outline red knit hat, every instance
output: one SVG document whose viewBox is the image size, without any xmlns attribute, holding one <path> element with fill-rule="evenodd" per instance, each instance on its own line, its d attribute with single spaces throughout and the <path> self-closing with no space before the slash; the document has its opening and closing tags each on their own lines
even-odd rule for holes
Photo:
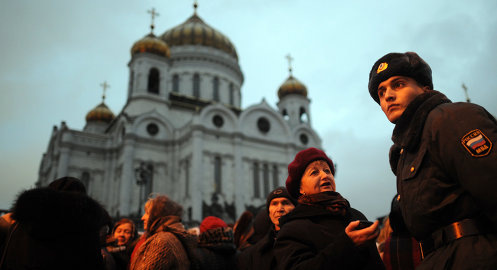
<svg viewBox="0 0 497 270">
<path fill-rule="evenodd" d="M 227 224 L 221 219 L 217 217 L 213 216 L 209 216 L 205 218 L 204 219 L 200 225 L 200 233 L 202 233 L 208 230 L 217 228 L 222 227 L 227 227 Z"/>
<path fill-rule="evenodd" d="M 291 196 L 297 199 L 300 195 L 300 189 L 301 179 L 304 172 L 308 165 L 314 161 L 319 160 L 323 160 L 327 162 L 330 168 L 333 175 L 335 174 L 335 169 L 332 161 L 323 151 L 316 148 L 308 148 L 297 153 L 294 159 L 288 166 L 288 176 L 286 182 L 286 187 Z"/>
</svg>

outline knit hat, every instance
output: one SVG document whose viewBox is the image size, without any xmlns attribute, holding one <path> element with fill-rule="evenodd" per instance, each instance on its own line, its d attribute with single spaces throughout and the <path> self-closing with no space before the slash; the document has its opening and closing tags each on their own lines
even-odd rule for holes
<svg viewBox="0 0 497 270">
<path fill-rule="evenodd" d="M 48 185 L 48 188 L 53 189 L 58 191 L 71 192 L 86 194 L 86 189 L 83 183 L 78 179 L 74 177 L 70 177 L 66 176 L 57 179 L 52 182 Z"/>
<path fill-rule="evenodd" d="M 402 76 L 409 77 L 417 81 L 421 86 L 427 86 L 433 90 L 432 73 L 430 66 L 420 57 L 414 52 L 407 52 L 405 53 L 390 53 L 377 60 L 370 71 L 368 88 L 372 98 L 379 104 L 378 89 L 379 84 L 393 76 Z"/>
<path fill-rule="evenodd" d="M 278 187 L 269 194 L 267 198 L 266 205 L 267 211 L 269 211 L 269 206 L 272 200 L 276 198 L 286 198 L 290 200 L 295 207 L 297 205 L 297 201 L 291 196 L 290 195 L 285 187 Z"/>
<path fill-rule="evenodd" d="M 200 230 L 200 233 L 202 233 L 208 230 L 217 228 L 222 227 L 227 227 L 227 224 L 221 219 L 217 217 L 213 216 L 209 216 L 205 218 L 204 219 L 199 226 Z"/>
<path fill-rule="evenodd" d="M 327 162 L 330 168 L 333 175 L 335 174 L 335 169 L 332 161 L 323 151 L 316 148 L 308 148 L 297 153 L 294 159 L 288 166 L 288 176 L 286 182 L 286 188 L 293 198 L 298 198 L 300 195 L 300 189 L 301 179 L 304 172 L 308 165 L 314 161 L 319 160 L 323 160 Z"/>
</svg>

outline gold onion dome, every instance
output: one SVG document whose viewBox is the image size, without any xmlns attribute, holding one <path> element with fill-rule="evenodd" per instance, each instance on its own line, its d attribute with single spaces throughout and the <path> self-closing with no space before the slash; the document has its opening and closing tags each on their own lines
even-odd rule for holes
<svg viewBox="0 0 497 270">
<path fill-rule="evenodd" d="M 290 94 L 296 94 L 301 95 L 305 97 L 307 97 L 307 89 L 303 83 L 302 83 L 291 75 L 290 75 L 286 81 L 281 85 L 278 91 L 278 95 L 279 99 L 281 99 L 286 96 Z"/>
<path fill-rule="evenodd" d="M 225 52 L 232 56 L 238 60 L 237 54 L 234 46 L 229 39 L 218 31 L 208 25 L 195 13 L 183 23 L 165 32 L 160 38 L 170 46 L 193 45 L 200 45 L 215 48 Z"/>
<path fill-rule="evenodd" d="M 86 120 L 87 122 L 94 121 L 99 121 L 109 123 L 115 118 L 115 116 L 111 110 L 102 102 L 101 104 L 100 104 L 90 111 L 88 113 L 86 116 Z"/>
<path fill-rule="evenodd" d="M 136 42 L 132 47 L 131 52 L 132 56 L 138 53 L 143 53 L 145 52 L 155 54 L 163 57 L 170 58 L 170 51 L 169 47 L 166 42 L 158 38 L 152 33 L 151 33 Z"/>
</svg>

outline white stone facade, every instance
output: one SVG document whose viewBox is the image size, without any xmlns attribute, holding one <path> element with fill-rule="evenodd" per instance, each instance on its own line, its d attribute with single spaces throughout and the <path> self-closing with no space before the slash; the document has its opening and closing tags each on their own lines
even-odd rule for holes
<svg viewBox="0 0 497 270">
<path fill-rule="evenodd" d="M 82 179 L 87 186 L 89 194 L 102 203 L 112 216 L 138 216 L 149 193 L 163 193 L 182 204 L 185 210 L 183 220 L 188 221 L 201 221 L 204 216 L 211 214 L 219 215 L 228 222 L 233 222 L 247 208 L 263 205 L 268 192 L 278 186 L 284 186 L 287 175 L 287 166 L 297 152 L 308 147 L 321 147 L 321 140 L 310 125 L 309 100 L 305 96 L 293 94 L 283 97 L 278 104 L 278 110 L 273 109 L 264 100 L 245 109 L 241 109 L 241 89 L 244 79 L 236 58 L 218 49 L 200 45 L 171 46 L 171 57 L 167 58 L 146 52 L 133 55 L 129 64 L 130 73 L 127 103 L 111 123 L 89 121 L 83 131 L 68 128 L 64 122 L 54 129 L 40 166 L 38 185 L 45 186 L 58 177 L 73 176 Z M 151 173 L 149 181 L 141 186 L 137 184 L 137 169 L 142 163 Z M 150 91 L 151 69 L 158 70 L 158 91 Z M 289 114 L 284 118 L 283 109 Z M 302 120 L 302 110 L 306 111 Z"/>
</svg>

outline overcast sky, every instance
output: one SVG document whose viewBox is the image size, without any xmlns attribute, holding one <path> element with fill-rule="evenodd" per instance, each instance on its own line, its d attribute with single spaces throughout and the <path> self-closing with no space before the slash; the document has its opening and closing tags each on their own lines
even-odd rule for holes
<svg viewBox="0 0 497 270">
<path fill-rule="evenodd" d="M 466 84 L 472 102 L 482 105 L 493 114 L 497 116 L 497 1 L 485 0 L 464 1 L 460 0 L 375 1 L 365 0 L 346 1 L 238 0 L 199 0 L 198 14 L 205 22 L 227 36 L 236 47 L 245 80 L 242 89 L 242 108 L 260 103 L 263 98 L 276 109 L 278 88 L 288 76 L 286 53 L 293 55 L 293 75 L 306 85 L 311 103 L 310 117 L 314 128 L 322 138 L 323 148 L 337 164 L 337 190 L 370 219 L 387 214 L 395 191 L 395 179 L 387 161 L 393 127 L 367 92 L 368 75 L 373 63 L 387 52 L 415 51 L 431 65 L 435 89 L 442 91 L 454 102 L 466 101 L 461 84 Z M 65 121 L 71 129 L 83 129 L 86 113 L 100 103 L 102 91 L 99 85 L 104 81 L 109 82 L 106 103 L 116 115 L 120 112 L 126 100 L 130 51 L 133 43 L 149 33 L 150 16 L 146 11 L 154 7 L 160 14 L 156 21 L 155 33 L 160 34 L 184 21 L 193 14 L 193 1 L 177 0 L 138 1 L 126 0 L 98 0 L 76 1 L 54 0 L 0 0 L 0 182 L 0 209 L 9 208 L 19 192 L 33 186 L 37 178 L 42 154 L 46 151 L 53 126 Z"/>
</svg>

